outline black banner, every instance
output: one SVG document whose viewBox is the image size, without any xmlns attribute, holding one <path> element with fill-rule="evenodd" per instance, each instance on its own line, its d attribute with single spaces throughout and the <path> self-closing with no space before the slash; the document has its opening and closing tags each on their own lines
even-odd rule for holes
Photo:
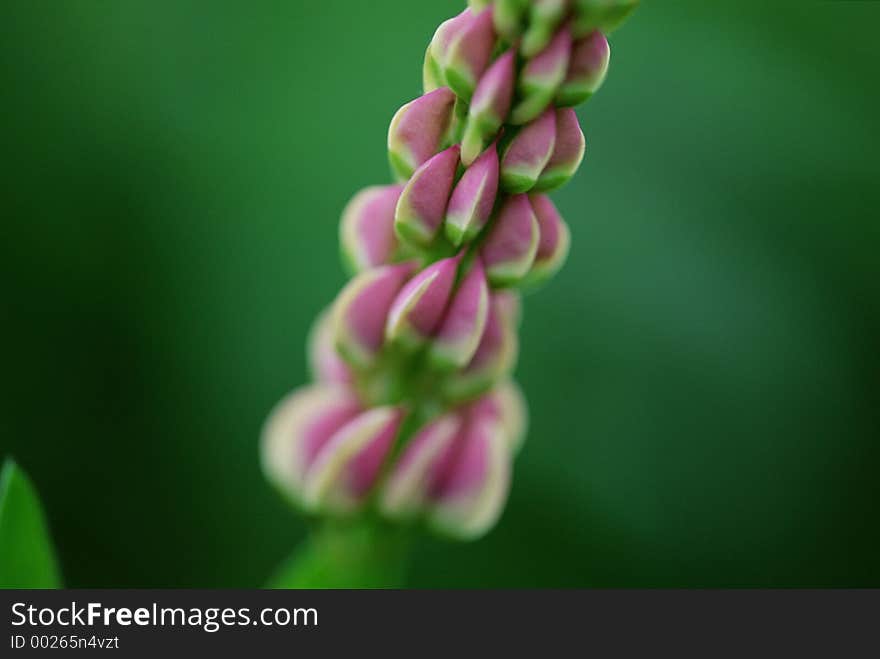
<svg viewBox="0 0 880 659">
<path fill-rule="evenodd" d="M 316 651 L 320 657 L 343 651 L 392 656 L 417 656 L 446 652 L 455 657 L 471 657 L 476 651 L 555 654 L 596 653 L 600 656 L 654 655 L 662 651 L 703 657 L 732 656 L 787 656 L 804 651 L 821 656 L 849 657 L 878 656 L 877 627 L 880 591 L 861 590 L 845 591 L 384 591 L 82 590 L 42 591 L 0 590 L 5 636 L 0 641 L 0 655 L 12 657 L 45 652 L 82 654 L 108 651 L 117 656 L 155 656 L 160 653 L 279 651 L 288 654 Z"/>
</svg>

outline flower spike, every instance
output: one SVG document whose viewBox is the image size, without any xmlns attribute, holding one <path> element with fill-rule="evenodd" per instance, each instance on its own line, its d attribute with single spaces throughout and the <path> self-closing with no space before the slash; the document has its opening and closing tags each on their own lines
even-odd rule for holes
<svg viewBox="0 0 880 659">
<path fill-rule="evenodd" d="M 315 515 L 363 515 L 353 525 L 378 536 L 385 525 L 372 523 L 376 513 L 390 521 L 421 522 L 441 533 L 464 540 L 480 537 L 500 518 L 509 491 L 512 463 L 527 433 L 528 412 L 524 397 L 512 377 L 518 356 L 522 292 L 544 283 L 563 265 L 569 251 L 570 229 L 546 193 L 568 182 L 584 158 L 585 139 L 573 107 L 597 92 L 607 74 L 610 52 L 605 35 L 630 12 L 638 0 L 467 0 L 467 9 L 438 26 L 423 56 L 422 94 L 397 110 L 388 129 L 388 155 L 395 183 L 363 188 L 345 206 L 338 229 L 343 261 L 352 276 L 329 308 L 320 313 L 308 337 L 307 358 L 315 384 L 295 390 L 276 406 L 265 425 L 261 442 L 262 466 L 269 480 L 298 507 Z M 337 558 L 334 551 L 315 559 L 323 571 Z"/>
</svg>

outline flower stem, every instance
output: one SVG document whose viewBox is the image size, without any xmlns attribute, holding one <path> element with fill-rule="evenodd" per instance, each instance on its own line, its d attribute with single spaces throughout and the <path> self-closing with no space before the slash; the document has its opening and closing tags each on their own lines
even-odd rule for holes
<svg viewBox="0 0 880 659">
<path fill-rule="evenodd" d="M 394 526 L 373 518 L 346 520 L 324 520 L 288 558 L 267 584 L 268 588 L 315 589 L 362 588 L 396 588 L 404 585 L 410 550 L 410 534 L 408 529 Z"/>
</svg>

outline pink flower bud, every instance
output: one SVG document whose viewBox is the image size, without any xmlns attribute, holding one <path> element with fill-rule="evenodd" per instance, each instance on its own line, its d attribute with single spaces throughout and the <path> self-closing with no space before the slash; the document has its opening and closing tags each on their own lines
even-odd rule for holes
<svg viewBox="0 0 880 659">
<path fill-rule="evenodd" d="M 337 430 L 324 444 L 306 472 L 303 487 L 303 502 L 309 509 L 333 512 L 350 512 L 359 506 L 376 483 L 384 462 L 393 444 L 403 417 L 403 411 L 399 408 L 387 406 L 368 410 L 353 418 Z"/>
<path fill-rule="evenodd" d="M 411 518 L 423 512 L 430 486 L 436 478 L 437 463 L 447 450 L 461 428 L 462 420 L 458 414 L 449 413 L 441 416 L 426 425 L 407 443 L 393 467 L 383 487 L 379 502 L 381 511 L 388 517 L 394 519 L 404 519 Z"/>
<path fill-rule="evenodd" d="M 502 424 L 490 415 L 471 413 L 464 428 L 443 456 L 438 475 L 429 495 L 433 502 L 429 516 L 430 523 L 438 531 L 462 539 L 472 539 L 481 536 L 493 526 L 500 516 L 507 498 L 510 482 L 512 457 Z"/>
<path fill-rule="evenodd" d="M 261 441 L 261 453 L 263 468 L 268 478 L 295 502 L 301 499 L 306 473 L 323 447 L 335 432 L 362 411 L 358 400 L 348 388 L 338 385 L 318 384 L 299 389 L 285 397 L 272 411 L 263 429 Z"/>
<path fill-rule="evenodd" d="M 496 32 L 506 38 L 509 42 L 513 42 L 522 32 L 522 25 L 528 6 L 529 0 L 495 0 L 493 10 L 493 21 Z"/>
<path fill-rule="evenodd" d="M 451 376 L 444 385 L 444 393 L 450 401 L 462 401 L 470 399 L 489 389 L 512 371 L 515 366 L 518 350 L 517 333 L 515 329 L 515 320 L 510 313 L 510 294 L 504 290 L 491 294 L 489 311 L 482 337 L 473 358 L 464 370 Z"/>
<path fill-rule="evenodd" d="M 518 327 L 521 321 L 522 307 L 521 294 L 514 289 L 501 289 L 493 292 L 492 297 L 492 303 L 497 311 L 505 322 L 510 324 L 511 327 Z"/>
<path fill-rule="evenodd" d="M 546 191 L 558 188 L 565 184 L 574 174 L 582 162 L 585 150 L 585 139 L 574 110 L 569 107 L 555 110 L 556 124 L 556 136 L 553 153 L 540 175 L 538 180 L 534 187 L 534 191 Z"/>
<path fill-rule="evenodd" d="M 519 89 L 522 99 L 512 112 L 511 123 L 518 125 L 528 123 L 544 111 L 553 99 L 566 74 L 571 48 L 571 36 L 568 27 L 563 27 L 556 34 L 547 46 L 526 64 L 519 78 Z"/>
<path fill-rule="evenodd" d="M 444 86 L 443 76 L 438 63 L 434 57 L 430 43 L 426 49 L 423 65 L 423 94 L 426 94 L 439 88 Z"/>
<path fill-rule="evenodd" d="M 441 63 L 447 85 L 462 99 L 469 101 L 479 78 L 487 68 L 494 44 L 494 36 L 491 10 L 483 10 L 473 15 L 473 19 L 454 34 L 445 52 L 445 56 Z"/>
<path fill-rule="evenodd" d="M 496 59 L 481 77 L 471 100 L 462 146 L 462 162 L 468 167 L 483 150 L 487 140 L 494 137 L 506 119 L 509 112 L 514 89 L 515 75 L 515 51 L 510 49 Z"/>
<path fill-rule="evenodd" d="M 574 44 L 566 76 L 557 94 L 556 99 L 557 104 L 564 106 L 573 106 L 582 103 L 591 97 L 601 86 L 606 76 L 610 58 L 610 48 L 606 38 L 602 33 L 596 30 Z"/>
<path fill-rule="evenodd" d="M 534 186 L 554 152 L 556 137 L 556 116 L 553 108 L 549 108 L 536 119 L 519 130 L 507 146 L 501 160 L 500 171 L 501 185 L 506 191 L 517 193 L 526 192 Z"/>
<path fill-rule="evenodd" d="M 501 287 L 516 284 L 529 271 L 536 253 L 540 236 L 537 219 L 526 195 L 520 194 L 506 198 L 482 248 L 481 254 L 486 268 L 490 284 Z"/>
<path fill-rule="evenodd" d="M 526 278 L 526 283 L 533 286 L 543 283 L 555 274 L 563 265 L 567 257 L 570 244 L 570 233 L 567 225 L 561 217 L 550 198 L 542 194 L 535 194 L 530 196 L 530 200 L 538 221 L 540 236 L 537 253 L 531 269 Z"/>
<path fill-rule="evenodd" d="M 347 362 L 360 369 L 371 367 L 384 341 L 384 330 L 389 311 L 397 294 L 416 267 L 414 261 L 399 264 L 382 266 L 365 271 L 351 280 L 339 294 L 333 306 L 334 342 L 336 348 Z"/>
<path fill-rule="evenodd" d="M 405 186 L 396 205 L 394 228 L 397 234 L 403 240 L 420 245 L 427 245 L 432 242 L 443 221 L 454 182 L 459 160 L 459 145 L 453 145 L 430 158 L 417 169 Z"/>
<path fill-rule="evenodd" d="M 311 329 L 307 343 L 308 347 L 307 354 L 310 370 L 314 379 L 320 382 L 330 383 L 347 384 L 351 383 L 354 379 L 350 368 L 335 349 L 333 316 L 330 309 L 325 309 L 318 316 Z"/>
<path fill-rule="evenodd" d="M 526 435 L 528 424 L 528 412 L 524 397 L 521 390 L 513 379 L 505 379 L 474 403 L 473 407 L 480 414 L 490 415 L 501 423 L 511 453 L 515 454 L 520 450 Z"/>
<path fill-rule="evenodd" d="M 446 210 L 445 221 L 445 234 L 452 244 L 457 246 L 474 238 L 488 221 L 494 206 L 498 188 L 499 176 L 499 161 L 496 147 L 493 143 L 465 172 L 453 190 Z"/>
<path fill-rule="evenodd" d="M 356 273 L 389 262 L 397 245 L 394 229 L 395 210 L 403 185 L 369 186 L 356 194 L 345 207 L 340 224 L 340 240 L 344 261 L 352 272 Z"/>
<path fill-rule="evenodd" d="M 389 127 L 388 138 L 389 157 L 392 168 L 401 179 L 408 179 L 418 167 L 438 151 L 451 123 L 455 94 L 447 87 L 440 87 L 402 106 L 394 116 Z"/>
<path fill-rule="evenodd" d="M 483 266 L 477 257 L 455 292 L 430 347 L 430 358 L 435 367 L 442 370 L 450 370 L 466 366 L 472 359 L 483 333 L 488 313 L 489 299 L 488 287 Z"/>
<path fill-rule="evenodd" d="M 470 25 L 474 19 L 474 12 L 469 8 L 440 24 L 433 35 L 429 48 L 433 59 L 441 69 L 447 58 L 450 47 L 460 33 Z"/>
<path fill-rule="evenodd" d="M 530 9 L 529 24 L 521 43 L 521 52 L 525 58 L 529 58 L 534 56 L 546 47 L 563 18 L 568 8 L 568 0 L 532 0 Z"/>
<path fill-rule="evenodd" d="M 442 317 L 454 285 L 461 255 L 436 261 L 414 276 L 402 287 L 394 300 L 387 317 L 385 328 L 385 336 L 388 341 L 397 341 L 410 348 L 421 345 L 432 336 Z"/>
</svg>

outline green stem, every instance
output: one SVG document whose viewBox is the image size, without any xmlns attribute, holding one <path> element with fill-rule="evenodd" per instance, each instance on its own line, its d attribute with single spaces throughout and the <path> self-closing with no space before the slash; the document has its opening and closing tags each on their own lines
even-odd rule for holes
<svg viewBox="0 0 880 659">
<path fill-rule="evenodd" d="M 355 588 L 394 588 L 403 586 L 410 553 L 410 534 L 408 529 L 389 525 L 380 520 L 360 518 L 356 520 L 324 520 L 291 555 L 266 585 L 270 588 L 320 589 Z"/>
</svg>

